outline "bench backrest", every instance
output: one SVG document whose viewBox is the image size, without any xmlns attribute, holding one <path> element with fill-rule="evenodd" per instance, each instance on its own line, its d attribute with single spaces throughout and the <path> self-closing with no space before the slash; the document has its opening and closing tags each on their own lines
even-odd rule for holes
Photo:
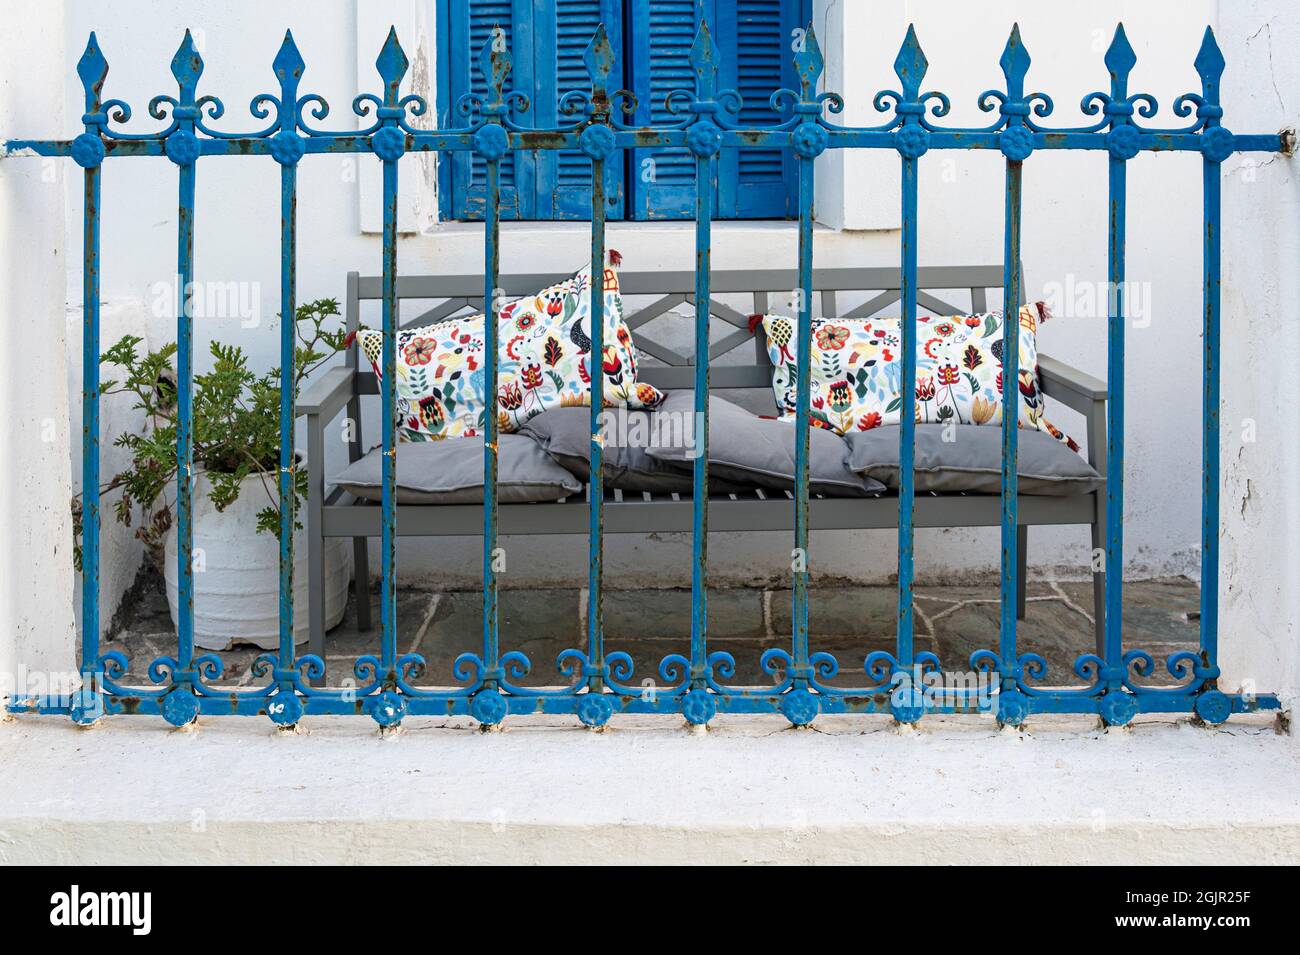
<svg viewBox="0 0 1300 955">
<path fill-rule="evenodd" d="M 772 372 L 761 327 L 751 335 L 748 319 L 750 313 L 779 312 L 792 315 L 791 299 L 798 282 L 796 270 L 716 270 L 711 273 L 710 318 L 724 326 L 722 335 L 714 334 L 710 350 L 710 384 L 712 389 L 770 389 Z M 657 341 L 644 326 L 678 306 L 694 304 L 695 273 L 691 271 L 643 272 L 619 271 L 620 287 L 627 302 L 624 315 L 633 334 L 639 360 L 638 378 L 662 389 L 691 388 L 694 380 L 693 356 Z M 900 297 L 900 270 L 895 268 L 832 268 L 813 271 L 814 315 L 845 318 L 867 317 L 895 306 Z M 417 327 L 455 316 L 483 311 L 483 278 L 474 274 L 443 276 L 406 276 L 397 278 L 399 328 Z M 925 267 L 918 269 L 918 308 L 940 316 L 987 311 L 989 290 L 1001 290 L 1004 278 L 1002 265 Z M 359 326 L 360 302 L 382 298 L 382 278 L 348 274 L 345 318 L 350 332 Z M 567 277 L 569 273 L 500 275 L 498 285 L 506 297 L 528 296 Z M 375 375 L 362 366 L 357 389 L 364 395 L 378 392 Z M 426 305 L 410 318 L 403 318 L 402 300 L 420 300 Z M 954 304 L 935 293 L 969 292 L 969 303 Z M 841 312 L 837 297 L 842 293 L 866 300 Z M 739 294 L 752 306 L 745 312 L 720 298 L 736 299 Z M 357 368 L 357 348 L 349 349 L 348 364 Z"/>
</svg>

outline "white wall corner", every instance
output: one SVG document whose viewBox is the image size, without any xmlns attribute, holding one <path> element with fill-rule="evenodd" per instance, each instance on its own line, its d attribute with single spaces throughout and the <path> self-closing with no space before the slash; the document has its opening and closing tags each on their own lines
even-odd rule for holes
<svg viewBox="0 0 1300 955">
<path fill-rule="evenodd" d="M 1300 383 L 1293 371 L 1300 363 L 1300 339 L 1288 331 L 1300 325 L 1300 182 L 1296 158 L 1275 154 L 1238 154 L 1223 164 L 1222 427 L 1220 643 L 1225 685 L 1280 691 L 1293 709 L 1300 695 L 1300 512 L 1294 489 L 1300 477 L 1300 447 L 1296 445 L 1294 408 L 1300 403 Z M 1223 81 L 1224 123 L 1236 132 L 1269 133 L 1300 123 L 1300 23 L 1289 0 L 1254 0 L 1220 4 L 1217 34 L 1227 64 Z"/>
<path fill-rule="evenodd" d="M 830 121 L 848 126 L 878 125 L 888 117 L 875 111 L 871 103 L 875 90 L 888 88 L 893 77 L 888 68 L 906 31 L 907 18 L 902 4 L 871 4 L 847 0 L 813 0 L 814 26 L 826 63 L 822 89 L 839 93 L 845 100 L 844 112 L 830 115 Z M 817 220 L 824 225 L 843 231 L 901 229 L 901 191 L 898 156 L 890 150 L 830 150 L 817 160 Z"/>
<path fill-rule="evenodd" d="M 358 92 L 376 92 L 382 87 L 374 64 L 391 26 L 396 28 L 399 40 L 411 64 L 402 86 L 402 95 L 419 94 L 429 106 L 424 115 L 411 117 L 410 122 L 415 129 L 435 128 L 437 119 L 434 38 L 435 23 L 434 4 L 417 0 L 358 0 L 356 7 L 356 71 Z M 429 153 L 409 153 L 399 160 L 398 187 L 398 232 L 409 234 L 428 231 L 437 222 L 436 155 Z M 382 233 L 382 165 L 377 159 L 362 155 L 357 157 L 359 216 L 362 233 Z M 368 127 L 374 120 L 373 111 L 368 117 L 358 117 L 358 128 Z"/>
<path fill-rule="evenodd" d="M 64 176 L 68 174 L 68 160 L 15 156 L 0 159 L 0 286 L 5 292 L 6 313 L 0 329 L 0 454 L 9 465 L 9 484 L 0 498 L 0 680 L 0 695 L 36 690 L 31 679 L 75 672 L 68 410 L 64 321 L 66 264 Z M 31 4 L 24 12 L 22 30 L 0 31 L 0 58 L 7 81 L 0 83 L 0 136 L 50 139 L 64 134 L 64 78 L 63 3 Z"/>
</svg>

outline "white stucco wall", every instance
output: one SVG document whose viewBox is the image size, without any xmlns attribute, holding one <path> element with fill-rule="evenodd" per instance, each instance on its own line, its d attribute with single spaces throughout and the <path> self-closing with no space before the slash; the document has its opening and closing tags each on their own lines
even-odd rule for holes
<svg viewBox="0 0 1300 955">
<path fill-rule="evenodd" d="M 820 1 L 815 9 L 833 79 L 849 99 L 844 122 L 877 122 L 870 95 L 896 85 L 891 64 L 908 20 L 914 21 L 931 64 L 926 87 L 945 90 L 953 99 L 952 124 L 987 122 L 974 105 L 978 92 L 1003 83 L 997 61 L 1011 23 L 1018 19 L 1031 56 L 1030 87 L 1052 92 L 1062 126 L 1076 121 L 1079 97 L 1108 84 L 1101 58 L 1116 21 L 1123 18 L 1139 58 L 1133 88 L 1151 91 L 1167 108 L 1178 93 L 1199 88 L 1191 65 L 1205 24 L 1216 17 L 1212 0 L 1043 5 L 1005 0 L 976 6 L 951 0 L 899 3 Z M 1199 535 L 1199 164 L 1193 156 L 1159 155 L 1135 159 L 1130 170 L 1129 277 L 1145 308 L 1129 335 L 1127 561 L 1132 575 L 1196 572 Z M 335 108 L 329 122 L 347 128 L 359 67 L 373 60 L 374 39 L 391 20 L 415 35 L 431 21 L 419 0 L 278 4 L 270 22 L 263 4 L 241 0 L 200 12 L 175 0 L 123 0 L 108 23 L 95 3 L 71 3 L 67 23 L 69 71 L 89 29 L 96 28 L 111 66 L 109 90 L 137 105 L 136 130 L 150 127 L 141 105 L 173 85 L 166 67 L 185 26 L 195 26 L 208 64 L 199 91 L 220 92 L 229 109 L 224 125 L 248 127 L 242 106 L 257 92 L 275 88 L 270 65 L 285 26 L 292 28 L 307 63 L 303 89 L 322 92 Z M 1105 278 L 1105 162 L 1102 156 L 1038 154 L 1025 174 L 1024 250 L 1029 294 L 1065 289 L 1072 293 L 1042 334 L 1042 349 L 1102 377 L 1105 371 L 1104 296 L 1096 294 Z M 197 277 L 210 282 L 238 283 L 239 299 L 226 315 L 199 320 L 195 342 L 201 365 L 210 337 L 240 344 L 264 367 L 276 362 L 278 174 L 272 163 L 225 157 L 204 161 L 199 172 Z M 105 190 L 105 296 L 154 302 L 174 268 L 175 171 L 162 159 L 110 164 Z M 968 265 L 1001 259 L 1003 167 L 997 154 L 934 154 L 922 160 L 920 262 Z M 366 186 L 365 170 L 348 157 L 308 157 L 301 170 L 299 299 L 341 295 L 346 270 L 379 271 L 378 237 L 364 233 L 359 194 Z M 823 165 L 816 254 L 818 265 L 893 265 L 898 256 L 896 224 L 896 158 L 856 156 Z M 917 568 L 928 579 L 989 579 L 998 557 L 996 531 L 920 531 Z M 585 225 L 509 224 L 503 231 L 503 269 L 523 271 L 574 268 L 587 256 Z M 482 268 L 480 228 L 450 222 L 402 237 L 398 269 L 404 273 L 475 272 Z M 894 534 L 823 533 L 814 540 L 814 570 L 840 578 L 884 581 L 895 569 Z M 616 583 L 683 583 L 687 537 L 612 538 L 606 566 Z M 781 579 L 789 564 L 787 535 L 717 536 L 709 553 L 719 583 Z M 629 269 L 691 268 L 693 236 L 689 224 L 613 224 L 608 243 L 622 251 Z M 795 238 L 789 228 L 731 223 L 715 227 L 714 267 L 790 267 L 795 261 Z M 512 585 L 575 582 L 585 570 L 585 542 L 573 538 L 509 542 Z M 479 542 L 454 542 L 403 542 L 400 564 L 406 579 L 476 586 Z M 1031 531 L 1030 562 L 1040 572 L 1082 576 L 1088 567 L 1086 528 Z M 413 230 L 429 218 L 420 157 L 403 159 L 404 193 L 415 197 L 404 213 Z M 1244 126 L 1275 129 L 1283 113 L 1264 106 Z M 154 342 L 174 333 L 169 314 L 151 320 Z M 1247 212 L 1227 201 L 1224 225 L 1249 223 Z M 1081 420 L 1060 408 L 1056 422 L 1081 437 Z M 80 221 L 75 194 L 68 214 Z"/>
<path fill-rule="evenodd" d="M 1294 488 L 1300 462 L 1294 409 L 1300 401 L 1300 344 L 1293 331 L 1300 326 L 1300 191 L 1295 156 L 1235 158 L 1224 166 L 1223 326 L 1224 356 L 1222 551 L 1221 624 L 1225 683 L 1269 686 L 1282 677 L 1282 690 L 1294 700 L 1300 685 L 1300 509 Z M 1300 127 L 1300 21 L 1294 4 L 1280 0 L 1222 3 L 1219 34 L 1226 60 L 1235 67 L 1225 74 L 1224 98 L 1234 106 L 1227 119 L 1233 128 L 1269 130 L 1282 125 Z"/>
<path fill-rule="evenodd" d="M 0 285 L 5 308 L 0 325 L 0 460 L 6 461 L 6 484 L 0 496 L 0 680 L 0 697 L 15 691 L 40 691 L 41 681 L 74 670 L 69 459 L 69 430 L 64 313 L 66 253 L 63 183 L 67 170 L 63 161 L 13 157 L 0 160 Z M 55 78 L 50 64 L 64 64 L 62 3 L 50 2 L 22 10 L 23 30 L 0 29 L 0 130 L 20 130 L 34 138 L 59 136 L 65 128 L 61 81 Z M 5 3 L 3 21 L 13 22 L 18 4 Z"/>
</svg>

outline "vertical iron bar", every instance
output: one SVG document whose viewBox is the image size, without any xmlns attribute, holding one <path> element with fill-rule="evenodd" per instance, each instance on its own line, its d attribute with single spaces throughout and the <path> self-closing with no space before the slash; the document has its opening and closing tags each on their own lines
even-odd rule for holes
<svg viewBox="0 0 1300 955">
<path fill-rule="evenodd" d="M 296 520 L 294 414 L 296 310 L 295 295 L 296 273 L 296 165 L 286 164 L 281 167 L 281 263 L 280 388 L 279 521 L 280 599 L 279 665 L 283 669 L 292 668 L 294 655 L 294 532 Z M 312 462 L 312 467 L 323 468 L 323 462 Z"/>
<path fill-rule="evenodd" d="M 193 253 L 196 166 L 192 162 L 179 167 L 177 330 L 177 402 L 178 418 L 176 455 L 177 465 L 177 487 L 178 635 L 178 664 L 181 671 L 190 671 L 193 659 L 193 564 L 192 489 L 193 437 L 192 406 L 193 364 Z"/>
<path fill-rule="evenodd" d="M 79 715 L 75 706 L 72 715 L 77 722 L 93 722 L 102 712 L 99 628 L 101 511 L 100 507 L 100 270 L 101 172 L 104 155 L 100 119 L 104 119 L 101 95 L 108 68 L 93 31 L 76 68 L 84 89 L 84 133 L 74 141 L 73 158 L 84 170 L 83 239 L 82 497 L 82 539 L 81 654 L 82 698 L 95 693 L 94 713 Z"/>
<path fill-rule="evenodd" d="M 1105 661 L 1112 674 L 1122 672 L 1123 541 L 1124 425 L 1124 356 L 1125 340 L 1123 284 L 1124 280 L 1126 162 L 1112 157 L 1109 161 L 1108 297 L 1110 306 L 1108 320 L 1108 384 L 1110 396 L 1107 406 L 1108 454 L 1105 590 L 1106 615 L 1105 626 Z M 1118 687 L 1119 679 L 1112 677 L 1112 686 Z"/>
<path fill-rule="evenodd" d="M 1204 258 L 1203 375 L 1202 520 L 1200 645 L 1202 658 L 1207 668 L 1217 668 L 1218 626 L 1220 471 L 1220 378 L 1221 188 L 1221 162 L 1229 154 L 1220 147 L 1233 142 L 1221 127 L 1220 83 L 1225 64 L 1212 30 L 1208 26 L 1194 62 L 1202 83 L 1202 100 L 1197 112 L 1198 119 L 1204 118 L 1203 147 L 1203 226 Z"/>
<path fill-rule="evenodd" d="M 798 385 L 796 401 L 795 457 L 795 558 L 797 562 L 793 575 L 793 614 L 792 652 L 796 688 L 806 688 L 809 668 L 809 495 L 810 398 L 813 281 L 812 276 L 813 250 L 814 159 L 801 155 L 798 160 L 799 193 L 798 277 Z"/>
<path fill-rule="evenodd" d="M 281 163 L 281 295 L 280 310 L 279 533 L 280 555 L 279 668 L 287 673 L 293 666 L 295 650 L 294 571 L 298 472 L 295 444 L 296 360 L 297 321 L 296 316 L 297 159 L 301 157 L 302 143 L 296 137 L 298 122 L 298 82 L 306 66 L 287 30 L 283 42 L 272 65 L 280 84 L 280 130 L 275 141 L 282 147 L 272 155 Z M 289 695 L 294 692 L 293 681 L 281 679 L 279 691 Z M 323 460 L 311 458 L 310 467 L 324 469 Z"/>
<path fill-rule="evenodd" d="M 711 237 L 717 182 L 717 154 L 722 141 L 718 129 L 709 117 L 717 107 L 716 95 L 719 54 L 705 19 L 701 18 L 689 55 L 695 82 L 695 109 L 700 111 L 687 141 L 695 158 L 695 270 L 694 401 L 695 457 L 693 464 L 692 529 L 692 572 L 691 689 L 704 689 L 708 667 L 708 600 L 707 585 L 709 402 L 709 355 L 711 312 Z"/>
<path fill-rule="evenodd" d="M 902 354 L 899 450 L 900 474 L 898 525 L 898 586 L 896 655 L 899 668 L 910 671 L 914 661 L 913 577 L 914 461 L 916 352 L 917 247 L 918 159 L 903 157 L 902 164 L 901 294 L 902 307 Z"/>
<path fill-rule="evenodd" d="M 100 475 L 99 399 L 100 395 L 100 329 L 99 325 L 101 164 L 86 169 L 83 226 L 83 328 L 82 543 L 82 635 L 81 672 L 87 684 L 92 684 L 99 671 L 100 519 L 99 487 Z"/>
<path fill-rule="evenodd" d="M 497 284 L 499 276 L 500 202 L 500 160 L 493 158 L 486 161 L 486 185 L 484 219 L 484 297 L 485 387 L 487 406 L 484 434 L 483 631 L 483 657 L 490 685 L 496 684 L 499 657 L 498 592 L 495 564 L 498 541 L 498 440 L 497 401 L 499 349 L 498 334 Z"/>
<path fill-rule="evenodd" d="M 1204 218 L 1203 237 L 1204 241 L 1203 422 L 1202 552 L 1201 557 L 1200 645 L 1206 665 L 1217 666 L 1218 630 L 1220 443 L 1220 368 L 1219 364 L 1221 244 L 1220 228 L 1221 184 L 1219 163 L 1206 158 L 1203 163 Z"/>
<path fill-rule="evenodd" d="M 605 663 L 603 620 L 603 533 L 604 499 L 602 418 L 604 399 L 603 351 L 605 323 L 604 306 L 604 273 L 606 216 L 605 205 L 604 160 L 592 158 L 592 221 L 590 253 L 591 257 L 591 331 L 592 349 L 590 427 L 590 472 L 588 606 L 588 661 L 593 673 L 589 685 L 590 692 L 600 692 L 605 688 L 602 675 Z"/>
<path fill-rule="evenodd" d="M 1138 142 L 1127 113 L 1118 107 L 1110 113 L 1110 131 L 1107 135 L 1109 156 L 1108 197 L 1108 339 L 1107 474 L 1105 580 L 1105 625 L 1104 629 L 1106 684 L 1108 691 L 1120 690 L 1126 672 L 1122 656 L 1124 459 L 1125 327 L 1124 305 L 1126 206 L 1126 161 L 1138 153 Z M 1110 74 L 1110 103 L 1128 104 L 1128 82 L 1136 57 L 1120 24 L 1104 59 Z"/>
<path fill-rule="evenodd" d="M 1002 439 L 1001 512 L 1000 655 L 1005 689 L 1014 689 L 1014 680 L 1006 676 L 1015 672 L 1017 660 L 1017 619 L 1019 586 L 1018 521 L 1018 446 L 1020 303 L 1022 278 L 1020 267 L 1022 162 L 1009 160 L 1006 164 L 1006 187 L 1004 241 Z"/>
<path fill-rule="evenodd" d="M 177 631 L 178 635 L 177 667 L 172 680 L 179 686 L 190 685 L 194 652 L 193 559 L 193 298 L 193 253 L 196 179 L 196 164 L 201 152 L 201 145 L 195 136 L 196 96 L 197 83 L 203 69 L 202 60 L 187 29 L 181 45 L 172 61 L 172 72 L 178 83 L 178 128 L 168 136 L 165 152 L 179 170 L 177 301 L 177 408 L 176 479 L 177 493 L 176 514 L 178 589 Z"/>
<path fill-rule="evenodd" d="M 714 156 L 703 155 L 696 158 L 695 297 L 695 321 L 694 354 L 695 358 L 694 399 L 695 457 L 693 467 L 691 676 L 693 688 L 704 688 L 708 653 L 708 594 L 707 561 L 708 524 L 709 358 L 711 309 L 711 230 L 716 179 Z"/>
<path fill-rule="evenodd" d="M 394 160 L 383 160 L 383 271 L 382 282 L 383 364 L 381 405 L 383 418 L 382 435 L 381 561 L 382 565 L 381 617 L 381 665 L 387 682 L 394 678 L 396 661 L 396 515 L 395 511 L 396 371 L 397 306 L 395 285 L 396 275 L 398 162 Z"/>
</svg>

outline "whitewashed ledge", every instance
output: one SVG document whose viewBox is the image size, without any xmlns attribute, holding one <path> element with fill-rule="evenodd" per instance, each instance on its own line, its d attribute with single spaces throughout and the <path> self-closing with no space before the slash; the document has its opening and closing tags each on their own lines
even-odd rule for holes
<svg viewBox="0 0 1300 955">
<path fill-rule="evenodd" d="M 708 734 L 688 732 L 676 718 L 617 716 L 605 732 L 582 730 L 573 718 L 511 717 L 504 732 L 483 734 L 469 720 L 408 719 L 402 734 L 381 739 L 368 718 L 311 717 L 306 735 L 285 735 L 258 718 L 209 718 L 195 732 L 169 730 L 161 720 L 122 716 L 87 732 L 60 718 L 22 718 L 0 725 L 0 863 L 543 863 L 587 863 L 601 857 L 652 863 L 895 863 L 930 859 L 938 863 L 1291 863 L 1300 862 L 1300 747 L 1269 718 L 1251 714 L 1214 730 L 1163 717 L 1141 717 L 1128 729 L 1106 732 L 1080 717 L 1038 717 L 1027 734 L 996 730 L 985 718 L 929 717 L 918 731 L 899 732 L 880 719 L 822 717 L 814 730 L 793 730 L 780 718 L 719 717 Z"/>
</svg>

